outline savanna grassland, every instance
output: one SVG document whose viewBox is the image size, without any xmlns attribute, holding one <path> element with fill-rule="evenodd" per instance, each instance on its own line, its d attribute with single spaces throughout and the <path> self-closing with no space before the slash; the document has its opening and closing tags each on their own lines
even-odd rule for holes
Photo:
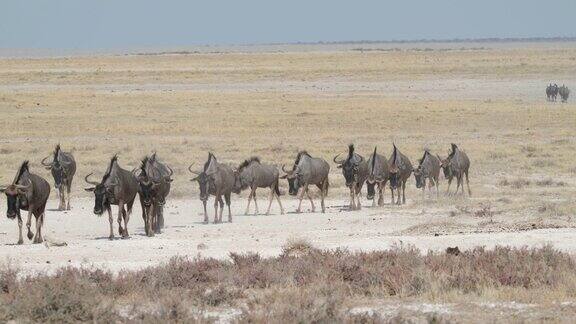
<svg viewBox="0 0 576 324">
<path fill-rule="evenodd" d="M 25 313 L 21 293 L 29 282 L 13 283 L 6 269 L 1 298 L 15 307 L 0 309 L 1 316 L 35 321 L 90 320 L 96 316 L 104 320 L 141 321 L 207 319 L 205 312 L 215 311 L 219 317 L 234 308 L 232 319 L 258 322 L 287 321 L 471 320 L 479 310 L 507 312 L 507 321 L 557 319 L 574 313 L 575 297 L 565 287 L 574 287 L 572 252 L 576 252 L 576 200 L 576 106 L 572 97 L 567 104 L 546 101 L 545 88 L 551 81 L 576 89 L 576 46 L 570 43 L 506 44 L 440 45 L 425 47 L 335 49 L 328 46 L 313 51 L 235 52 L 112 55 L 0 59 L 0 181 L 10 182 L 22 160 L 30 159 L 33 171 L 50 178 L 39 162 L 59 143 L 77 157 L 78 173 L 73 189 L 72 212 L 48 211 L 46 224 L 48 235 L 67 241 L 67 247 L 46 249 L 7 245 L 0 247 L 15 265 L 26 271 L 55 270 L 64 265 L 92 265 L 94 273 L 60 272 L 71 290 L 98 289 L 87 303 L 101 306 L 89 309 L 78 303 L 79 317 L 61 317 L 48 306 L 39 313 Z M 387 190 L 384 207 L 348 212 L 340 207 L 348 202 L 341 171 L 331 164 L 328 214 L 243 217 L 247 194 L 233 197 L 234 224 L 200 225 L 197 184 L 189 182 L 188 165 L 201 166 L 210 150 L 221 160 L 235 165 L 254 154 L 275 165 L 290 164 L 297 152 L 304 149 L 331 162 L 334 155 L 344 152 L 352 142 L 366 158 L 377 145 L 378 152 L 390 156 L 393 143 L 416 164 L 425 147 L 444 157 L 451 143 L 456 143 L 470 156 L 472 197 L 445 196 L 446 181 L 441 179 L 441 197 L 423 200 L 412 179 L 408 183 L 406 207 L 390 206 Z M 130 169 L 153 150 L 175 170 L 165 232 L 154 239 L 141 237 L 141 218 L 136 211 L 131 219 L 132 240 L 108 242 L 99 238 L 106 233 L 106 220 L 91 215 L 92 202 L 83 189 L 83 176 L 91 172 L 102 175 L 112 154 L 120 154 L 120 164 Z M 292 238 L 307 240 L 313 247 L 283 270 L 283 244 Z M 197 289 L 176 283 L 179 269 L 195 269 L 210 267 Z M 141 294 L 150 302 L 157 288 L 163 286 L 158 311 L 132 306 Z M 16 224 L 0 218 L 1 244 L 15 243 Z M 525 250 L 474 250 L 477 245 L 530 246 Z M 369 255 L 325 251 L 337 247 L 377 252 Z M 463 251 L 462 257 L 443 254 L 445 247 L 458 245 Z M 386 250 L 398 241 L 414 245 L 421 255 L 408 248 Z M 198 253 L 218 260 L 175 260 L 172 256 L 195 257 Z M 125 273 L 126 285 L 113 274 L 127 267 L 141 272 Z M 384 263 L 391 254 L 403 261 L 401 269 Z M 464 268 L 486 269 L 463 275 L 452 267 L 455 262 Z M 50 288 L 50 276 L 27 279 Z M 292 197 L 282 196 L 289 212 L 296 207 Z M 110 298 L 129 308 L 106 308 Z M 171 275 L 150 283 L 149 279 L 168 270 Z M 229 251 L 252 254 L 229 259 Z M 258 196 L 265 208 L 266 189 Z M 535 316 L 517 317 L 528 309 Z M 521 269 L 513 267 L 519 261 L 527 266 Z"/>
</svg>

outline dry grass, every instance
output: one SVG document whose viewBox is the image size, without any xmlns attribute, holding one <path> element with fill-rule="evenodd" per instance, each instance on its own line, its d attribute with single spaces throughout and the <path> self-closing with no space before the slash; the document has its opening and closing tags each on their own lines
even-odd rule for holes
<svg viewBox="0 0 576 324">
<path fill-rule="evenodd" d="M 308 247 L 307 252 L 296 257 L 286 253 L 278 257 L 262 258 L 257 254 L 231 254 L 231 261 L 174 258 L 167 264 L 138 271 L 123 272 L 115 276 L 105 271 L 73 268 L 63 268 L 53 275 L 34 275 L 18 278 L 18 272 L 9 268 L 0 271 L 0 321 L 16 320 L 20 322 L 135 321 L 151 322 L 205 320 L 210 310 L 239 309 L 239 320 L 245 322 L 344 322 L 358 320 L 366 320 L 365 316 L 352 315 L 348 310 L 363 300 L 379 301 L 462 302 L 462 298 L 485 302 L 504 302 L 514 295 L 517 302 L 544 303 L 574 300 L 576 284 L 576 264 L 571 257 L 550 247 L 534 249 L 515 249 L 498 247 L 493 250 L 477 248 L 454 255 L 439 253 L 420 254 L 417 250 L 407 247 L 368 253 L 354 253 L 343 250 L 323 251 Z M 287 250 L 300 249 L 302 245 L 286 246 Z M 384 320 L 375 316 L 372 320 Z"/>
</svg>

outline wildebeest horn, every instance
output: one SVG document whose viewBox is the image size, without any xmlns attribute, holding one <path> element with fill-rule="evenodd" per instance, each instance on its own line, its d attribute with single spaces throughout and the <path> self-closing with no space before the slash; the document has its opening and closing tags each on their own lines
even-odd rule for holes
<svg viewBox="0 0 576 324">
<path fill-rule="evenodd" d="M 338 160 L 336 160 L 340 154 L 339 154 L 335 156 L 333 160 L 336 164 L 342 164 L 346 161 L 344 160 L 336 161 Z"/>
<path fill-rule="evenodd" d="M 194 174 L 199 175 L 202 173 L 200 172 L 194 171 L 190 168 L 195 164 L 193 162 L 188 168 L 189 172 L 193 173 Z"/>
<path fill-rule="evenodd" d="M 166 177 L 171 178 L 174 173 L 173 169 L 168 166 L 165 166 L 169 169 L 170 173 L 170 174 Z"/>
<path fill-rule="evenodd" d="M 50 167 L 53 165 L 50 163 L 45 163 L 45 161 L 49 158 L 51 157 L 49 156 L 48 156 L 44 158 L 41 162 L 42 165 L 46 167 Z"/>
<path fill-rule="evenodd" d="M 291 172 L 286 170 L 285 169 L 285 164 L 283 164 L 281 169 L 282 169 L 283 172 L 287 173 Z"/>
<path fill-rule="evenodd" d="M 94 181 L 90 181 L 88 178 L 94 173 L 89 173 L 84 179 L 87 183 L 95 186 L 99 185 L 99 183 Z"/>
<path fill-rule="evenodd" d="M 356 162 L 359 163 L 360 163 L 364 161 L 364 158 L 362 156 L 358 156 L 359 160 L 359 161 Z"/>
<path fill-rule="evenodd" d="M 32 184 L 30 180 L 28 180 L 28 184 L 26 185 L 22 185 L 16 184 L 15 187 L 20 190 L 26 191 L 31 188 Z"/>
</svg>

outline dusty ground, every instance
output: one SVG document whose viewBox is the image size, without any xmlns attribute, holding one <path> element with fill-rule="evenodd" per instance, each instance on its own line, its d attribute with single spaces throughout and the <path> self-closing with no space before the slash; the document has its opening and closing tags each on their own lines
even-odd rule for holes
<svg viewBox="0 0 576 324">
<path fill-rule="evenodd" d="M 5 259 L 31 270 L 50 269 L 66 264 L 91 264 L 113 269 L 134 268 L 165 260 L 174 255 L 226 257 L 229 251 L 254 251 L 274 255 L 289 238 L 306 238 L 319 247 L 349 247 L 353 249 L 377 249 L 396 244 L 414 244 L 423 250 L 498 244 L 527 245 L 553 244 L 564 251 L 576 251 L 574 222 L 575 206 L 576 105 L 545 102 L 544 89 L 549 82 L 576 85 L 576 45 L 568 43 L 543 45 L 483 45 L 479 47 L 372 49 L 326 47 L 307 52 L 288 48 L 266 53 L 256 51 L 178 55 L 113 55 L 0 59 L 0 180 L 10 182 L 21 160 L 31 159 L 33 170 L 48 178 L 48 172 L 38 166 L 57 142 L 74 153 L 79 164 L 71 213 L 48 211 L 45 230 L 49 239 L 66 241 L 67 247 L 15 246 L 17 223 L 0 218 L 0 250 Z M 375 145 L 388 156 L 393 141 L 415 162 L 425 147 L 444 156 L 452 141 L 468 152 L 472 162 L 471 183 L 473 198 L 442 198 L 423 203 L 412 178 L 409 182 L 408 205 L 400 207 L 366 208 L 359 212 L 340 211 L 347 197 L 340 171 L 332 166 L 328 214 L 277 215 L 267 216 L 243 216 L 246 196 L 234 197 L 234 224 L 203 225 L 196 184 L 188 182 L 187 166 L 194 161 L 199 166 L 211 150 L 222 160 L 236 164 L 252 155 L 259 155 L 264 161 L 279 165 L 290 162 L 300 148 L 329 160 L 352 141 L 366 157 Z M 107 219 L 91 215 L 92 201 L 82 189 L 82 177 L 93 170 L 101 176 L 112 153 L 120 153 L 120 163 L 128 168 L 136 167 L 138 159 L 154 150 L 176 171 L 172 199 L 166 212 L 168 226 L 163 234 L 151 239 L 144 237 L 138 207 L 130 221 L 131 240 L 107 241 Z M 288 211 L 295 210 L 294 198 L 283 196 Z M 264 211 L 267 191 L 260 194 L 260 208 Z M 55 193 L 51 195 L 50 208 L 57 206 Z"/>
</svg>

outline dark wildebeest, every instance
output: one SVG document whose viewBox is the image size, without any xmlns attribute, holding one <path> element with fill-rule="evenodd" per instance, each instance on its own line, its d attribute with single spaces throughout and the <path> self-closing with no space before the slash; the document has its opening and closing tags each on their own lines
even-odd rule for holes
<svg viewBox="0 0 576 324">
<path fill-rule="evenodd" d="M 561 85 L 563 86 L 559 88 L 558 93 L 560 94 L 562 102 L 565 103 L 566 103 L 569 97 L 570 91 L 565 85 Z"/>
<path fill-rule="evenodd" d="M 20 209 L 28 211 L 28 216 L 26 225 L 28 230 L 27 236 L 29 240 L 34 237 L 33 243 L 43 243 L 42 230 L 45 214 L 45 208 L 50 192 L 50 185 L 45 179 L 35 174 L 30 173 L 29 168 L 28 161 L 24 161 L 21 165 L 11 185 L 1 186 L 0 191 L 5 193 L 7 197 L 7 217 L 11 219 L 18 218 L 19 234 L 18 244 L 23 244 L 22 229 L 22 221 Z M 31 224 L 31 216 L 34 215 L 36 220 L 36 236 L 30 230 Z"/>
<path fill-rule="evenodd" d="M 369 170 L 367 181 L 367 192 L 368 190 L 367 198 L 368 200 L 373 199 L 373 206 L 377 205 L 376 204 L 376 200 L 374 199 L 375 193 L 375 186 L 378 185 L 378 191 L 379 195 L 378 200 L 378 206 L 383 206 L 384 202 L 383 193 L 385 186 L 388 181 L 389 177 L 389 169 L 388 160 L 383 156 L 377 153 L 377 148 L 375 147 L 373 153 L 367 162 Z"/>
<path fill-rule="evenodd" d="M 423 156 L 419 161 L 419 166 L 413 170 L 416 182 L 416 188 L 422 188 L 422 195 L 424 200 L 425 194 L 426 181 L 428 178 L 428 183 L 429 191 L 431 191 L 433 185 L 435 185 L 436 189 L 437 198 L 439 198 L 439 183 L 440 163 L 440 159 L 433 155 L 429 153 L 426 149 Z"/>
<path fill-rule="evenodd" d="M 157 159 L 156 152 L 149 157 L 145 157 L 142 161 L 139 169 L 134 170 L 139 183 L 139 189 L 138 191 L 142 208 L 142 214 L 145 225 L 145 231 L 147 236 L 154 236 L 154 233 L 160 233 L 164 225 L 163 210 L 166 200 L 167 195 L 169 194 L 172 180 L 173 170 L 168 166 Z"/>
<path fill-rule="evenodd" d="M 446 194 L 449 194 L 449 189 L 453 178 L 456 177 L 457 181 L 457 188 L 455 193 L 456 195 L 460 186 L 462 187 L 462 194 L 464 194 L 463 180 L 463 176 L 465 175 L 469 194 L 471 197 L 471 192 L 469 184 L 469 172 L 470 162 L 468 157 L 465 152 L 459 149 L 456 144 L 452 143 L 451 146 L 451 151 L 449 155 L 446 159 L 441 159 L 441 165 L 443 172 L 445 176 L 448 180 L 448 185 L 447 189 Z"/>
<path fill-rule="evenodd" d="M 551 85 L 553 84 L 549 84 L 549 85 L 546 89 L 547 100 L 550 101 L 556 101 L 557 96 L 559 92 L 559 88 L 557 84 Z"/>
<path fill-rule="evenodd" d="M 398 197 L 396 203 L 398 205 L 406 203 L 405 194 L 406 183 L 410 176 L 412 172 L 413 168 L 411 163 L 409 159 L 399 151 L 395 145 L 393 145 L 393 152 L 389 160 L 389 172 L 390 188 L 392 192 L 392 204 L 394 201 L 394 190 L 397 190 Z M 401 200 L 400 193 L 402 189 L 402 198 Z"/>
<path fill-rule="evenodd" d="M 76 171 L 76 163 L 72 154 L 61 150 L 60 146 L 58 143 L 53 154 L 44 158 L 40 163 L 47 168 L 46 169 L 51 171 L 55 183 L 55 187 L 58 191 L 59 195 L 59 210 L 70 210 L 70 195 L 72 182 Z M 52 158 L 52 162 L 46 162 L 51 156 Z"/>
<path fill-rule="evenodd" d="M 340 154 L 334 157 L 333 161 L 338 165 L 337 167 L 342 169 L 343 176 L 344 176 L 346 185 L 350 190 L 350 209 L 352 210 L 361 209 L 361 190 L 368 175 L 368 164 L 362 156 L 354 152 L 354 145 L 350 144 L 348 148 L 348 155 L 346 159 L 336 160 Z"/>
<path fill-rule="evenodd" d="M 209 195 L 215 195 L 215 200 L 214 204 L 215 212 L 214 223 L 221 223 L 223 214 L 224 204 L 222 197 L 225 199 L 228 210 L 228 220 L 232 223 L 231 205 L 231 192 L 239 193 L 240 189 L 239 178 L 232 168 L 226 164 L 218 163 L 216 157 L 211 153 L 209 153 L 208 159 L 205 163 L 202 171 L 194 171 L 191 169 L 192 165 L 187 169 L 198 176 L 190 180 L 199 182 L 200 198 L 203 203 L 204 211 L 204 222 L 208 224 L 208 215 L 206 207 L 207 200 Z M 218 213 L 218 205 L 220 205 L 220 213 Z"/>
<path fill-rule="evenodd" d="M 111 205 L 118 205 L 118 218 L 117 218 L 119 233 L 124 239 L 129 237 L 127 226 L 134 202 L 139 187 L 138 181 L 133 173 L 120 167 L 118 163 L 118 158 L 115 154 L 111 159 L 109 166 L 101 181 L 99 182 L 88 180 L 92 173 L 88 174 L 85 178 L 86 183 L 95 186 L 84 190 L 93 192 L 95 196 L 95 204 L 93 212 L 97 215 L 102 215 L 105 209 L 109 216 L 110 231 L 109 240 L 114 238 L 112 211 Z M 124 228 L 122 228 L 122 219 L 124 222 Z"/>
<path fill-rule="evenodd" d="M 273 198 L 276 197 L 282 214 L 284 214 L 284 210 L 280 200 L 279 181 L 279 170 L 274 166 L 262 164 L 258 157 L 253 157 L 240 164 L 236 172 L 239 174 L 240 185 L 242 190 L 248 188 L 251 190 L 248 198 L 248 204 L 246 208 L 245 215 L 249 213 L 250 204 L 252 199 L 254 200 L 255 208 L 255 214 L 259 214 L 256 196 L 256 192 L 257 188 L 270 188 L 269 204 L 265 215 L 269 214 Z"/>
<path fill-rule="evenodd" d="M 329 164 L 324 159 L 311 157 L 306 151 L 302 151 L 297 154 L 296 159 L 291 170 L 287 170 L 282 165 L 282 171 L 286 173 L 285 175 L 280 178 L 287 179 L 289 184 L 289 194 L 294 196 L 298 194 L 299 202 L 297 212 L 300 213 L 304 193 L 310 199 L 312 212 L 316 210 L 311 196 L 308 191 L 308 185 L 316 185 L 320 190 L 321 204 L 322 212 L 325 213 L 325 203 L 324 199 L 328 192 L 329 184 L 328 176 L 330 168 Z"/>
</svg>

